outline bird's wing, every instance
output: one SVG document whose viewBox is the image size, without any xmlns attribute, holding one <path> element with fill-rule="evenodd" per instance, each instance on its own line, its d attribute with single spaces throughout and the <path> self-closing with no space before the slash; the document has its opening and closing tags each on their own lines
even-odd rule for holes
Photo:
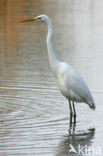
<svg viewBox="0 0 103 156">
<path fill-rule="evenodd" d="M 91 94 L 88 88 L 88 87 L 83 79 L 78 72 L 77 72 L 71 67 L 68 69 L 67 70 L 64 75 L 64 80 L 66 87 L 67 85 L 68 90 L 70 90 L 75 94 L 73 95 L 77 95 L 80 96 L 83 100 L 84 101 L 85 100 L 86 101 L 91 98 Z"/>
</svg>

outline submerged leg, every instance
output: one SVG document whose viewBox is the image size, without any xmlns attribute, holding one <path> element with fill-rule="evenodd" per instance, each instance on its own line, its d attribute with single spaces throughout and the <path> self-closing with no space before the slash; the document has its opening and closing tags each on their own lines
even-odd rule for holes
<svg viewBox="0 0 103 156">
<path fill-rule="evenodd" d="M 72 101 L 73 105 L 74 116 L 76 119 L 76 112 L 75 108 L 74 101 L 73 102 Z"/>
<path fill-rule="evenodd" d="M 69 105 L 70 111 L 70 117 L 73 115 L 71 103 L 70 99 L 69 101 Z"/>
</svg>

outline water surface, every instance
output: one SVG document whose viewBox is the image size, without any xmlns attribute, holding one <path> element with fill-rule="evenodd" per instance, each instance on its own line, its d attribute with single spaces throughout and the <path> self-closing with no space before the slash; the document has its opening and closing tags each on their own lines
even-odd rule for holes
<svg viewBox="0 0 103 156">
<path fill-rule="evenodd" d="M 102 122 L 103 118 L 103 108 L 102 104 L 103 98 L 103 34 L 103 1 L 81 0 L 68 0 L 63 1 L 59 0 L 45 1 L 41 0 L 37 1 L 29 0 L 31 1 L 23 0 L 8 0 L 6 1 L 2 0 L 0 3 L 0 18 L 1 22 L 0 27 L 0 156 L 13 155 L 24 155 L 59 156 L 78 155 L 80 154 L 69 153 L 71 143 L 78 151 L 78 145 L 93 147 L 96 149 L 99 147 L 103 150 L 103 126 Z M 46 45 L 46 40 L 47 28 L 45 24 L 37 23 L 27 23 L 23 24 L 19 22 L 26 18 L 33 17 L 40 14 L 46 14 L 51 16 L 54 27 L 54 32 L 53 41 L 55 50 L 58 58 L 62 61 L 66 61 L 82 74 L 88 85 L 95 99 L 96 105 L 96 110 L 94 113 L 87 105 L 81 104 L 76 104 L 77 116 L 77 120 L 76 125 L 70 124 L 69 113 L 69 107 L 68 102 L 59 92 L 56 80 L 51 71 L 49 64 Z M 91 150 L 91 155 L 96 155 L 96 150 L 94 154 Z M 103 151 L 98 155 L 103 155 Z M 86 156 L 89 156 L 88 152 Z"/>
</svg>

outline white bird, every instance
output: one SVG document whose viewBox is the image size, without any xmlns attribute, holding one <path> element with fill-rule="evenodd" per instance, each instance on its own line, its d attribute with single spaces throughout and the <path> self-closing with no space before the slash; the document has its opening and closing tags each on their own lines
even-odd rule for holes
<svg viewBox="0 0 103 156">
<path fill-rule="evenodd" d="M 70 115 L 73 115 L 73 111 L 74 111 L 74 115 L 76 118 L 76 114 L 74 102 L 82 102 L 88 104 L 91 109 L 95 109 L 95 103 L 92 96 L 90 91 L 88 87 L 83 79 L 77 71 L 73 69 L 70 65 L 64 62 L 60 62 L 57 58 L 55 54 L 55 52 L 53 48 L 52 41 L 53 27 L 52 23 L 50 19 L 47 15 L 42 15 L 35 17 L 35 18 L 23 20 L 22 22 L 35 21 L 41 22 L 45 22 L 46 23 L 48 27 L 47 42 L 47 46 L 49 58 L 51 68 L 57 80 L 58 85 L 61 92 L 64 96 L 65 97 L 68 99 L 69 103 L 70 111 Z M 73 105 L 73 109 L 72 111 L 72 107 Z"/>
</svg>

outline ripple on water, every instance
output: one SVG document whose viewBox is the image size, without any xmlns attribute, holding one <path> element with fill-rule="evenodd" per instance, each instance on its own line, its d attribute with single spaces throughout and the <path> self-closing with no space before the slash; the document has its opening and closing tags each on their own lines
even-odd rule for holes
<svg viewBox="0 0 103 156">
<path fill-rule="evenodd" d="M 34 0 L 30 1 L 16 0 L 14 4 L 12 0 L 4 2 L 0 0 L 0 18 L 1 22 L 0 27 L 0 156 L 13 155 L 35 156 L 39 155 L 44 156 L 67 156 L 70 148 L 69 144 L 72 142 L 76 149 L 79 143 L 83 145 L 87 144 L 92 147 L 97 145 L 101 147 L 103 143 L 103 128 L 102 123 L 103 113 L 103 109 L 102 105 L 103 101 L 103 71 L 103 55 L 102 51 L 103 47 L 103 16 L 103 1 L 94 0 L 96 1 L 87 0 L 81 1 L 80 0 L 76 1 L 68 0 L 70 1 L 60 1 L 56 0 L 48 1 L 49 0 L 42 1 Z M 68 101 L 60 94 L 54 77 L 50 69 L 45 41 L 47 29 L 44 25 L 35 23 L 21 24 L 19 21 L 29 16 L 37 15 L 41 13 L 47 13 L 53 20 L 55 31 L 53 40 L 56 53 L 59 59 L 69 63 L 81 73 L 84 77 L 95 98 L 97 108 L 94 113 L 87 105 L 81 104 L 76 104 L 77 116 L 77 120 L 76 125 L 70 124 L 69 117 Z"/>
</svg>

